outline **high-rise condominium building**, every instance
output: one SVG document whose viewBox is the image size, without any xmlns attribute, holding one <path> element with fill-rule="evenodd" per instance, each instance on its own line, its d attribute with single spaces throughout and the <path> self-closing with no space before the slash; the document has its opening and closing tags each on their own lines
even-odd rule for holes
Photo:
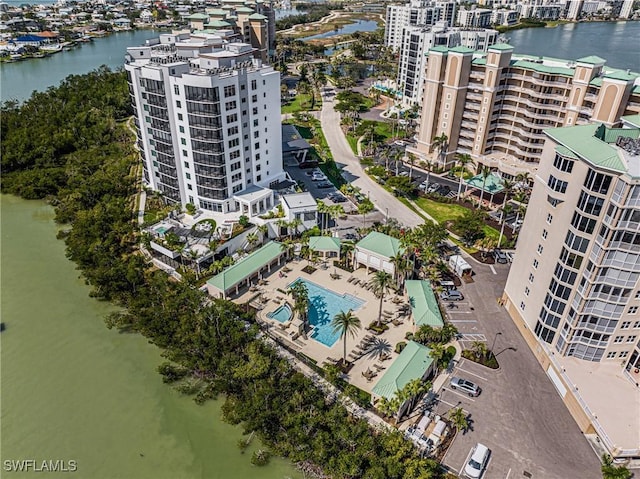
<svg viewBox="0 0 640 479">
<path fill-rule="evenodd" d="M 398 51 L 402 46 L 403 28 L 409 26 L 427 26 L 434 25 L 438 22 L 445 22 L 447 26 L 453 27 L 455 20 L 456 6 L 455 2 L 424 0 L 411 0 L 409 4 L 395 5 L 388 5 L 386 13 L 385 34 L 385 45 L 389 46 Z"/>
<path fill-rule="evenodd" d="M 138 143 L 144 162 L 144 179 L 151 188 L 162 192 L 168 200 L 185 205 L 190 203 L 201 209 L 222 213 L 241 211 L 252 216 L 273 206 L 273 192 L 267 188 L 285 179 L 281 151 L 280 100 L 280 74 L 254 57 L 254 48 L 245 43 L 227 43 L 218 36 L 206 34 L 173 33 L 163 35 L 144 46 L 128 48 L 125 66 L 138 129 Z"/>
<path fill-rule="evenodd" d="M 622 118 L 624 128 L 598 123 L 544 130 L 547 136 L 524 224 L 520 233 L 515 256 L 506 285 L 503 299 L 510 315 L 553 382 L 585 434 L 595 435 L 614 457 L 640 458 L 640 390 L 640 194 L 640 114 Z"/>
<path fill-rule="evenodd" d="M 403 28 L 397 80 L 398 89 L 402 94 L 402 101 L 405 106 L 419 105 L 422 98 L 425 76 L 426 54 L 433 46 L 444 46 L 450 48 L 461 46 L 480 51 L 486 51 L 487 47 L 495 43 L 499 35 L 498 31 L 491 29 L 465 29 L 447 26 L 446 22 L 439 22 L 430 27 L 422 26 L 407 26 Z"/>
<path fill-rule="evenodd" d="M 416 146 L 409 150 L 423 158 L 443 159 L 449 167 L 454 163 L 456 153 L 470 154 L 474 160 L 501 171 L 502 175 L 508 177 L 524 172 L 533 173 L 537 167 L 545 139 L 543 129 L 577 125 L 595 121 L 611 126 L 617 123 L 621 116 L 640 113 L 640 74 L 607 67 L 604 59 L 592 56 L 573 61 L 513 54 L 513 47 L 505 44 L 489 46 L 487 54 L 460 47 L 455 48 L 435 47 L 429 50 L 425 79 L 422 110 Z M 433 139 L 443 134 L 447 135 L 446 155 L 438 157 Z"/>
</svg>

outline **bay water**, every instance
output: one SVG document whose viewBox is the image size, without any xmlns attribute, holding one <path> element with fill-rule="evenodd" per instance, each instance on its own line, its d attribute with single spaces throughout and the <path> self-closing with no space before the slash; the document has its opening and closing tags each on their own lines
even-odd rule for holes
<svg viewBox="0 0 640 479">
<path fill-rule="evenodd" d="M 255 439 L 249 451 L 242 454 L 235 443 L 242 437 L 241 429 L 221 422 L 220 401 L 211 401 L 200 407 L 164 383 L 155 369 L 163 360 L 158 349 L 137 334 L 122 334 L 105 327 L 103 318 L 114 306 L 88 297 L 89 290 L 72 263 L 64 257 L 64 242 L 57 240 L 52 208 L 40 201 L 25 201 L 12 196 L 1 195 L 1 319 L 6 329 L 0 334 L 1 386 L 1 478 L 44 477 L 76 477 L 96 479 L 124 478 L 129 479 L 237 479 L 253 478 L 276 479 L 301 477 L 287 461 L 273 457 L 268 466 L 259 468 L 250 464 L 251 452 L 260 446 Z M 74 460 L 78 471 L 52 473 L 10 472 L 5 461 L 29 460 L 58 462 L 69 467 Z"/>
</svg>

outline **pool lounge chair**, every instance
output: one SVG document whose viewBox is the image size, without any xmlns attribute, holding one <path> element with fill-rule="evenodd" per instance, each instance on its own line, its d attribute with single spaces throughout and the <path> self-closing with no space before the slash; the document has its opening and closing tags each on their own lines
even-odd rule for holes
<svg viewBox="0 0 640 479">
<path fill-rule="evenodd" d="M 347 281 L 348 283 L 352 283 L 353 282 L 355 278 L 352 276 L 348 278 Z"/>
</svg>

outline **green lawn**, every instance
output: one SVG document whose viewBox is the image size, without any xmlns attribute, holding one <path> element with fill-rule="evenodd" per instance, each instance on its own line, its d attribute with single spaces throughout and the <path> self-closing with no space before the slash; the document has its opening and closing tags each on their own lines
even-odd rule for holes
<svg viewBox="0 0 640 479">
<path fill-rule="evenodd" d="M 356 156 L 358 155 L 357 146 L 358 138 L 360 138 L 355 136 L 351 133 L 346 135 L 346 138 L 353 152 Z"/>
<path fill-rule="evenodd" d="M 454 220 L 464 215 L 469 210 L 456 204 L 441 203 L 424 197 L 420 197 L 415 200 L 415 203 L 421 208 L 430 216 L 434 218 L 437 222 L 442 223 L 447 221 Z"/>
<path fill-rule="evenodd" d="M 293 113 L 305 111 L 311 111 L 311 95 L 307 94 L 298 94 L 295 98 L 288 103 L 281 106 L 281 113 L 285 114 L 289 113 Z M 313 111 L 321 109 L 322 105 L 322 101 L 318 98 L 317 98 L 314 106 Z"/>
</svg>

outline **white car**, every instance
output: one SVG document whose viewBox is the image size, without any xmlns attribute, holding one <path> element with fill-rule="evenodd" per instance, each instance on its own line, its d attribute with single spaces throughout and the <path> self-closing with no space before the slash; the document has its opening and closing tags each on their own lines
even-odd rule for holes
<svg viewBox="0 0 640 479">
<path fill-rule="evenodd" d="M 314 174 L 311 179 L 313 180 L 311 181 L 327 181 L 327 177 L 323 174 L 318 174 L 318 175 L 314 173 Z"/>
<path fill-rule="evenodd" d="M 480 443 L 477 443 L 470 452 L 468 460 L 464 468 L 464 475 L 471 479 L 479 479 L 482 475 L 489 459 L 490 451 L 486 446 Z"/>
</svg>

